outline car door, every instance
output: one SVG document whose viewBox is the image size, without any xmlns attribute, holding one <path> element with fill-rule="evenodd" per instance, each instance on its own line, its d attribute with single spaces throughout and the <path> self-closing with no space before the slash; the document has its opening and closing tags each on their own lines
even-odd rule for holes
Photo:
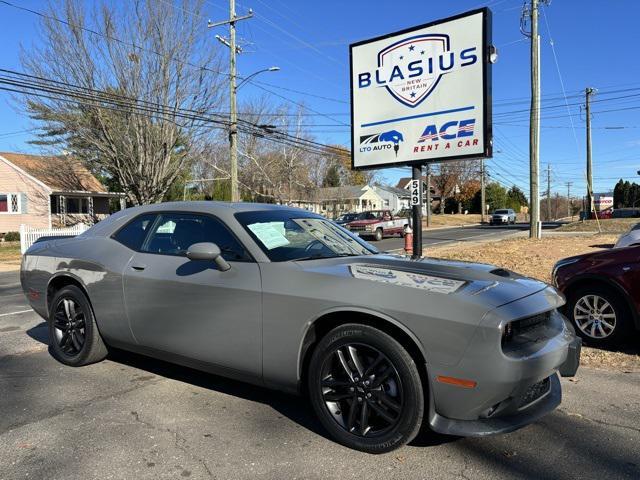
<svg viewBox="0 0 640 480">
<path fill-rule="evenodd" d="M 131 259 L 123 275 L 126 310 L 133 335 L 140 345 L 258 377 L 261 371 L 261 284 L 259 267 L 223 222 L 213 216 L 186 212 L 168 212 L 159 215 L 139 251 Z M 214 262 L 189 260 L 185 254 L 190 245 L 200 242 L 212 242 L 217 244 L 231 267 L 229 271 L 219 271 Z"/>
</svg>

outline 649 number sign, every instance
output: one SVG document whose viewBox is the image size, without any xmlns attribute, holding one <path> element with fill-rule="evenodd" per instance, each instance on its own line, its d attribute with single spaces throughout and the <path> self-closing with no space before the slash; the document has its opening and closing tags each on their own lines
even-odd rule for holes
<svg viewBox="0 0 640 480">
<path fill-rule="evenodd" d="M 411 206 L 420 206 L 422 203 L 422 195 L 421 180 L 411 180 L 410 191 L 411 198 L 410 201 Z"/>
</svg>

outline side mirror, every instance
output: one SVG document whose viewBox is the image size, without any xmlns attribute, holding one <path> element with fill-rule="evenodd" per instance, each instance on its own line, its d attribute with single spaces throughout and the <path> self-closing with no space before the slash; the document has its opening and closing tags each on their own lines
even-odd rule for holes
<svg viewBox="0 0 640 480">
<path fill-rule="evenodd" d="M 227 261 L 222 257 L 220 249 L 216 244 L 208 242 L 204 242 L 202 243 L 197 243 L 190 246 L 186 255 L 190 260 L 196 260 L 213 261 L 221 271 L 228 271 L 231 267 Z"/>
</svg>

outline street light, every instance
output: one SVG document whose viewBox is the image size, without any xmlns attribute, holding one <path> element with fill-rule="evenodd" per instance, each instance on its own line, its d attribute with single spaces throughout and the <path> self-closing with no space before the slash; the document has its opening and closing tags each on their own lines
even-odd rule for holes
<svg viewBox="0 0 640 480">
<path fill-rule="evenodd" d="M 281 69 L 278 67 L 274 66 L 255 72 L 244 78 L 240 84 L 236 86 L 236 81 L 237 75 L 235 69 L 235 62 L 233 62 L 233 66 L 231 70 L 230 81 L 230 104 L 231 102 L 229 139 L 230 143 L 230 160 L 231 202 L 239 202 L 240 198 L 238 185 L 237 144 L 237 100 L 236 98 L 237 90 L 251 79 L 261 73 L 266 72 L 273 72 Z"/>
<path fill-rule="evenodd" d="M 236 90 L 240 89 L 243 85 L 259 74 L 265 72 L 272 72 L 279 71 L 281 67 L 275 66 L 273 66 L 268 68 L 257 71 L 246 77 L 237 85 Z"/>
</svg>

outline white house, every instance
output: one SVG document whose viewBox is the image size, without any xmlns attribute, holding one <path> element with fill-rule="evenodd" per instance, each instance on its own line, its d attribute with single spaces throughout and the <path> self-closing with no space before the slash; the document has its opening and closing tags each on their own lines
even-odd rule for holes
<svg viewBox="0 0 640 480">
<path fill-rule="evenodd" d="M 403 209 L 410 208 L 410 191 L 407 189 L 402 189 L 385 185 L 375 185 L 373 188 L 376 193 L 383 199 L 383 208 L 391 210 L 393 212 L 397 212 Z"/>
</svg>

